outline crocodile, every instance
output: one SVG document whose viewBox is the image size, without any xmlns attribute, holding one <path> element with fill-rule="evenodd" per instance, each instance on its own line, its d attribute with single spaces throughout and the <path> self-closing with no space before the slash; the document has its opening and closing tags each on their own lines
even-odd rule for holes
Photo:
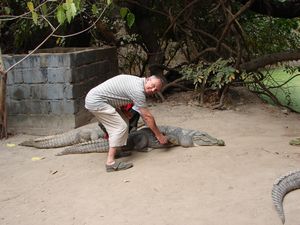
<svg viewBox="0 0 300 225">
<path fill-rule="evenodd" d="M 158 126 L 161 132 L 167 136 L 169 143 L 164 145 L 160 144 L 154 135 L 150 128 L 146 127 L 138 130 L 129 134 L 128 140 L 126 145 L 119 148 L 119 150 L 124 151 L 144 151 L 144 152 L 159 148 L 166 148 L 176 146 L 188 147 L 199 146 L 206 146 L 213 145 L 224 146 L 225 144 L 223 140 L 217 139 L 211 136 L 205 132 L 194 130 L 184 129 L 179 127 L 165 126 Z M 73 154 L 91 153 L 102 152 L 107 152 L 109 148 L 109 144 L 107 140 L 103 139 L 97 139 L 99 140 L 90 141 L 82 143 L 66 148 L 61 152 L 56 155 L 62 155 Z"/>
<path fill-rule="evenodd" d="M 93 123 L 86 125 L 64 133 L 43 137 L 32 140 L 28 140 L 21 143 L 18 145 L 25 146 L 45 149 L 50 148 L 55 148 L 71 146 L 75 144 L 82 143 L 93 140 L 96 140 L 100 138 L 104 138 L 107 135 L 105 127 L 100 123 Z M 132 109 L 131 109 L 130 113 L 134 116 L 129 120 L 129 132 L 135 131 L 137 130 L 139 118 L 140 118 L 139 113 Z"/>
<path fill-rule="evenodd" d="M 98 123 L 93 123 L 63 133 L 49 136 L 37 138 L 33 140 L 28 140 L 21 143 L 18 145 L 25 146 L 45 149 L 50 148 L 55 148 L 71 146 L 72 145 L 98 139 L 104 137 L 104 133 L 101 128 L 96 124 Z"/>
<path fill-rule="evenodd" d="M 283 224 L 285 223 L 285 216 L 283 206 L 283 202 L 285 195 L 292 191 L 300 188 L 300 170 L 295 170 L 297 171 L 292 171 L 278 178 L 273 185 L 272 192 L 272 200 L 275 208 Z"/>
</svg>

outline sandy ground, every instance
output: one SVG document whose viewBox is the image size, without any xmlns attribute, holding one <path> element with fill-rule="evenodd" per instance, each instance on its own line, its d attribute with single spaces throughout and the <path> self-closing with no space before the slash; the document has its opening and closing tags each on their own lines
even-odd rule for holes
<svg viewBox="0 0 300 225">
<path fill-rule="evenodd" d="M 151 109 L 158 123 L 205 131 L 215 137 L 222 139 L 227 143 L 225 147 L 207 146 L 188 148 L 177 147 L 170 149 L 161 149 L 146 153 L 135 153 L 130 157 L 123 159 L 134 163 L 134 167 L 128 170 L 107 174 L 104 169 L 105 154 L 98 153 L 80 155 L 54 156 L 63 149 L 40 150 L 21 146 L 11 147 L 6 144 L 16 144 L 33 137 L 28 135 L 17 135 L 0 142 L 0 225 L 7 225 L 149 225 L 230 225 L 234 224 L 247 225 L 280 225 L 281 223 L 273 207 L 270 194 L 274 180 L 288 171 L 300 168 L 300 147 L 292 146 L 287 143 L 292 139 L 300 136 L 300 114 L 289 113 L 276 107 L 264 104 L 257 100 L 240 97 L 230 110 L 215 111 L 190 104 L 181 103 L 175 99 L 164 103 L 151 105 Z M 287 195 L 284 202 L 287 225 L 300 225 L 300 189 Z M 41 160 L 32 161 L 33 157 L 45 157 Z"/>
</svg>

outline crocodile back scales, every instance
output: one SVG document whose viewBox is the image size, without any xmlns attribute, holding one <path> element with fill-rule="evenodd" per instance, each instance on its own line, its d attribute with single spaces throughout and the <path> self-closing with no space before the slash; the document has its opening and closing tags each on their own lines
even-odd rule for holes
<svg viewBox="0 0 300 225">
<path fill-rule="evenodd" d="M 148 148 L 161 148 L 170 146 L 168 145 L 161 145 L 154 136 L 152 132 L 149 128 L 144 128 L 140 130 L 130 133 L 126 145 L 118 148 L 119 150 L 126 151 L 148 151 Z M 79 154 L 97 152 L 99 153 L 104 152 L 108 152 L 109 147 L 109 143 L 108 140 L 104 139 L 97 139 L 99 140 L 89 141 L 84 143 L 80 143 L 69 147 L 64 149 L 62 152 L 57 154 L 58 156 L 70 154 Z"/>
<path fill-rule="evenodd" d="M 85 142 L 86 143 L 80 143 L 66 148 L 61 152 L 55 155 L 57 155 L 58 156 L 70 154 L 74 154 L 93 153 L 97 153 L 108 152 L 109 146 L 108 140 L 104 139 L 97 139 L 97 140 Z"/>
<path fill-rule="evenodd" d="M 93 126 L 89 125 L 88 127 L 84 126 L 61 134 L 54 135 L 38 138 L 32 140 L 24 141 L 18 145 L 25 146 L 39 148 L 54 148 L 70 146 L 76 144 L 86 142 L 90 140 L 95 140 L 104 136 L 103 132 L 97 125 L 93 124 Z"/>
<path fill-rule="evenodd" d="M 296 189 L 300 189 L 300 170 L 296 170 L 298 171 L 292 171 L 278 178 L 273 185 L 272 192 L 272 200 L 275 208 L 283 224 L 285 223 L 285 216 L 283 206 L 283 201 L 286 194 Z"/>
<path fill-rule="evenodd" d="M 176 146 L 180 145 L 184 147 L 189 147 L 203 145 L 220 145 L 217 139 L 210 136 L 207 133 L 193 130 L 187 130 L 177 127 L 163 126 L 159 126 L 159 129 L 168 137 L 169 143 L 164 145 L 160 144 L 154 135 L 150 128 L 143 128 L 133 132 L 129 134 L 128 140 L 126 145 L 119 148 L 120 150 L 131 151 L 149 151 L 150 149 L 165 148 Z M 99 139 L 97 140 L 91 141 L 84 143 L 82 143 L 69 147 L 59 154 L 57 155 L 76 154 L 96 152 L 104 152 L 108 151 L 109 147 L 108 140 Z"/>
</svg>

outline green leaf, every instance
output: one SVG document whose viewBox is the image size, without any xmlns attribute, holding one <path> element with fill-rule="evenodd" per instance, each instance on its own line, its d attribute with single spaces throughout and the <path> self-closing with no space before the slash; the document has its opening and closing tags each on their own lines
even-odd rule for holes
<svg viewBox="0 0 300 225">
<path fill-rule="evenodd" d="M 135 17 L 133 13 L 129 12 L 126 17 L 127 20 L 127 24 L 129 28 L 131 28 L 135 21 Z"/>
<path fill-rule="evenodd" d="M 97 7 L 94 3 L 92 6 L 92 11 L 93 15 L 98 15 L 98 11 L 99 12 Z"/>
<path fill-rule="evenodd" d="M 6 14 L 10 14 L 11 13 L 11 9 L 8 7 L 4 7 L 5 12 Z"/>
<path fill-rule="evenodd" d="M 68 6 L 70 6 L 66 3 L 63 3 L 62 5 L 64 10 L 67 11 L 68 10 Z"/>
<path fill-rule="evenodd" d="M 77 10 L 75 4 L 73 3 L 71 3 L 70 8 L 71 14 L 73 19 L 76 15 Z"/>
<path fill-rule="evenodd" d="M 36 12 L 32 11 L 32 17 L 33 21 L 37 26 L 38 22 L 38 14 Z"/>
<path fill-rule="evenodd" d="M 81 1 L 79 0 L 74 0 L 74 2 L 76 9 L 79 9 L 81 5 Z"/>
<path fill-rule="evenodd" d="M 128 12 L 128 8 L 123 7 L 121 8 L 120 9 L 120 14 L 123 20 L 125 18 Z"/>
<path fill-rule="evenodd" d="M 73 0 L 66 0 L 65 4 L 64 2 L 63 5 L 63 9 L 65 10 L 65 14 L 68 22 L 70 23 L 73 17 L 74 18 L 75 16 L 77 11 L 76 9 L 75 2 L 74 4 Z"/>
<path fill-rule="evenodd" d="M 48 11 L 47 5 L 45 4 L 43 4 L 41 8 L 43 14 L 46 15 Z"/>
<path fill-rule="evenodd" d="M 62 24 L 63 24 L 66 19 L 65 11 L 62 6 L 59 6 L 57 12 L 56 16 L 59 23 Z"/>
<path fill-rule="evenodd" d="M 34 10 L 34 6 L 33 2 L 27 2 L 27 7 L 29 8 L 30 12 L 33 12 Z"/>
<path fill-rule="evenodd" d="M 72 15 L 70 10 L 67 10 L 66 12 L 66 16 L 68 23 L 70 23 L 72 18 Z"/>
<path fill-rule="evenodd" d="M 112 2 L 112 0 L 107 0 L 107 5 L 110 5 Z"/>
</svg>

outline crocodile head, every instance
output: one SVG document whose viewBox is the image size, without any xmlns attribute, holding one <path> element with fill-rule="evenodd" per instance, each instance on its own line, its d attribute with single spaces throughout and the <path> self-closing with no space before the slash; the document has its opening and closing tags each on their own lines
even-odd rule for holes
<svg viewBox="0 0 300 225">
<path fill-rule="evenodd" d="M 202 135 L 195 135 L 192 137 L 192 141 L 194 146 L 209 146 L 214 145 L 221 146 L 225 146 L 225 142 L 223 140 L 219 139 L 217 139 L 206 134 L 205 135 L 201 134 Z"/>
<path fill-rule="evenodd" d="M 181 144 L 180 143 L 177 137 L 173 135 L 172 135 L 169 134 L 165 136 L 167 137 L 169 144 L 176 146 Z"/>
</svg>

